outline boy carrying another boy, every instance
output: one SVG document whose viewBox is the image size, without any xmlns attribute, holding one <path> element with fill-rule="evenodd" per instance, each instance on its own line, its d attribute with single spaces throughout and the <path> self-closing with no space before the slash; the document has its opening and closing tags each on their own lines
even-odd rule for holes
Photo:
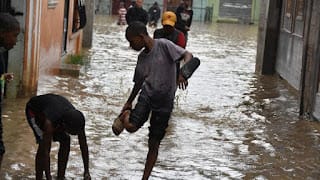
<svg viewBox="0 0 320 180">
<path fill-rule="evenodd" d="M 143 176 L 143 180 L 148 179 L 157 159 L 159 146 L 161 141 L 164 137 L 168 126 L 168 122 L 173 108 L 175 93 L 177 88 L 177 84 L 182 84 L 184 87 L 186 81 L 191 75 L 194 70 L 198 67 L 199 63 L 198 59 L 194 58 L 191 53 L 166 39 L 154 39 L 149 36 L 145 25 L 140 22 L 133 22 L 126 28 L 126 38 L 129 42 L 131 47 L 137 51 L 141 51 L 138 58 L 133 79 L 134 85 L 131 93 L 127 101 L 123 107 L 119 118 L 115 119 L 112 128 L 114 133 L 118 135 L 122 132 L 124 128 L 129 132 L 133 133 L 143 126 L 148 119 L 150 113 L 151 111 L 150 125 L 149 129 L 148 152 Z M 179 81 L 177 83 L 176 74 L 176 61 L 183 59 L 188 64 L 188 62 L 196 62 L 196 66 L 189 67 L 185 70 L 181 70 Z M 139 92 L 140 92 L 137 102 L 134 109 L 132 109 L 132 103 Z"/>
</svg>

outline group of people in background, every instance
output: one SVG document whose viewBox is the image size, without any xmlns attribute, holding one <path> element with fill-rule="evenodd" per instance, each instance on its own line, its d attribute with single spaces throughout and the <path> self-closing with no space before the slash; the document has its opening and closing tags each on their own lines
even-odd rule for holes
<svg viewBox="0 0 320 180">
<path fill-rule="evenodd" d="M 158 23 L 161 16 L 161 10 L 158 3 L 154 2 L 152 6 L 149 8 L 148 12 L 143 9 L 143 0 L 137 0 L 132 2 L 132 4 L 126 10 L 124 2 L 120 2 L 120 7 L 118 12 L 119 14 L 119 18 L 117 24 L 120 25 L 124 25 L 129 24 L 134 21 L 139 21 L 150 27 L 156 28 Z M 188 38 L 188 32 L 190 29 L 193 17 L 193 11 L 191 7 L 191 0 L 182 0 L 182 3 L 178 7 L 175 12 L 169 12 L 171 13 L 165 12 L 163 13 L 163 17 L 167 18 L 169 17 L 174 24 L 172 25 L 175 29 L 175 31 L 170 30 L 165 32 L 175 32 L 176 30 L 181 31 L 184 35 L 185 42 Z M 163 24 L 163 18 L 162 20 L 162 25 L 168 26 L 168 24 Z M 176 14 L 174 19 L 172 13 Z M 168 28 L 162 27 L 164 28 L 168 30 Z"/>
</svg>

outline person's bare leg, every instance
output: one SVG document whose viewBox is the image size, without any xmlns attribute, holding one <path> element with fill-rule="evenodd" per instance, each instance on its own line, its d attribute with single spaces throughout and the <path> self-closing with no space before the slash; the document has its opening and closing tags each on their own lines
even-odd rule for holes
<svg viewBox="0 0 320 180">
<path fill-rule="evenodd" d="M 149 177 L 151 173 L 157 159 L 159 147 L 160 145 L 160 141 L 152 138 L 150 138 L 148 142 L 149 150 L 148 152 L 146 161 L 145 166 L 144 172 L 142 180 L 147 180 Z"/>
<path fill-rule="evenodd" d="M 67 165 L 70 149 L 70 138 L 68 138 L 68 140 L 61 142 L 60 141 L 60 145 L 58 155 L 58 175 L 57 179 L 60 180 L 60 179 L 63 180 L 65 176 L 65 173 Z"/>
</svg>

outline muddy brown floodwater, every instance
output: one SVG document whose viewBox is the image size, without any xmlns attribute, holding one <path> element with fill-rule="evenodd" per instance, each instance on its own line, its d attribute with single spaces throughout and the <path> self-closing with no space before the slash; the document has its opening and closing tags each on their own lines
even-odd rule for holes
<svg viewBox="0 0 320 180">
<path fill-rule="evenodd" d="M 201 59 L 201 65 L 190 80 L 188 89 L 184 91 L 178 90 L 174 110 L 167 133 L 160 147 L 158 160 L 151 175 L 150 180 L 175 179 L 179 180 L 238 179 L 320 179 L 320 126 L 318 122 L 303 120 L 298 117 L 298 103 L 296 92 L 276 76 L 259 77 L 254 72 L 255 66 L 257 26 L 233 24 L 206 24 L 194 22 L 189 37 L 187 49 Z M 120 111 L 133 86 L 132 77 L 138 53 L 130 49 L 124 36 L 125 26 L 117 26 L 114 18 L 106 16 L 97 16 L 94 28 L 93 47 L 85 51 L 86 63 L 82 68 L 79 78 L 63 75 L 41 76 L 39 83 L 38 94 L 51 93 L 62 94 L 72 101 L 76 107 L 83 111 L 87 119 L 86 129 L 90 154 L 90 171 L 93 179 L 119 179 L 138 180 L 142 177 L 147 148 L 148 123 L 134 135 L 125 132 L 118 136 L 113 135 L 111 128 L 112 122 Z M 37 147 L 35 140 L 24 116 L 24 106 L 27 98 L 6 99 L 3 108 L 4 138 L 7 150 L 0 175 L 0 179 L 34 179 L 34 158 Z M 67 179 L 81 179 L 83 171 L 82 161 L 77 140 L 74 136 L 66 175 Z M 52 175 L 56 175 L 56 166 L 58 145 L 53 143 L 51 157 Z M 152 34 L 155 29 L 147 29 Z"/>
</svg>

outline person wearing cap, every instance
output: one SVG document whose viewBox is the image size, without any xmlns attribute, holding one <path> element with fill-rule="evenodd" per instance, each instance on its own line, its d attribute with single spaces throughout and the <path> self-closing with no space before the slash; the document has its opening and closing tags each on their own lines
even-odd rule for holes
<svg viewBox="0 0 320 180">
<path fill-rule="evenodd" d="M 183 48 L 187 47 L 186 46 L 186 43 L 184 34 L 180 31 L 178 30 L 174 27 L 177 20 L 175 13 L 171 11 L 167 11 L 163 13 L 162 18 L 162 23 L 163 27 L 154 31 L 154 36 L 153 34 L 154 39 L 163 38 L 165 38 L 169 40 Z"/>
<path fill-rule="evenodd" d="M 5 152 L 5 148 L 2 135 L 3 133 L 1 114 L 2 107 L 1 106 L 2 102 L 5 92 L 5 83 L 6 83 L 13 79 L 13 73 L 7 73 L 8 59 L 8 51 L 14 47 L 17 41 L 17 36 L 19 35 L 20 31 L 20 25 L 16 18 L 8 13 L 0 13 L 0 77 L 1 75 L 0 82 L 0 168 L 1 170 L 2 159 Z"/>
<path fill-rule="evenodd" d="M 34 133 L 38 147 L 35 159 L 36 159 L 35 167 L 36 175 L 36 179 L 43 179 L 43 172 L 45 172 L 46 179 L 52 179 L 50 168 L 50 150 L 52 141 L 59 142 L 60 145 L 58 155 L 58 172 L 57 179 L 64 179 L 66 169 L 70 150 L 70 135 L 77 135 L 80 146 L 84 167 L 84 173 L 83 175 L 85 180 L 91 179 L 89 171 L 89 155 L 85 132 L 85 118 L 82 112 L 76 109 L 65 97 L 54 94 L 45 94 L 32 97 L 26 104 L 26 114 L 27 120 Z"/>
<path fill-rule="evenodd" d="M 171 11 L 167 11 L 163 13 L 162 19 L 162 23 L 163 27 L 154 31 L 154 36 L 153 34 L 154 39 L 165 38 L 171 41 L 177 45 L 183 48 L 187 47 L 186 46 L 186 42 L 184 34 L 180 31 L 178 30 L 174 27 L 177 19 L 175 13 Z M 178 60 L 176 63 L 177 81 L 177 83 L 182 90 L 186 89 L 188 82 L 187 80 L 179 79 L 180 67 L 180 63 Z"/>
</svg>

